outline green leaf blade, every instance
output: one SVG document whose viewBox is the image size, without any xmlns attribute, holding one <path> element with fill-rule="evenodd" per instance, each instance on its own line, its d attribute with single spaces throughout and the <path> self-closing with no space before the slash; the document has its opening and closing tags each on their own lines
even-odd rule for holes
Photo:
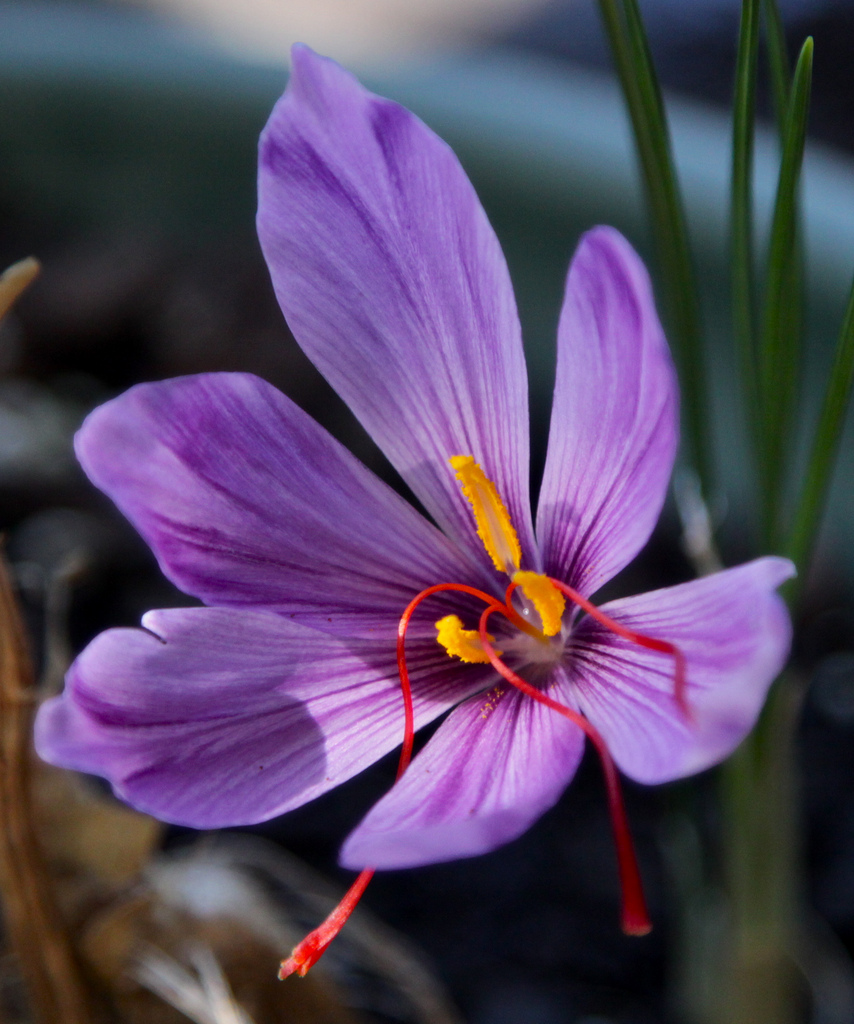
<svg viewBox="0 0 854 1024">
<path fill-rule="evenodd" d="M 823 511 L 847 411 L 854 388 L 854 285 L 852 285 L 849 301 L 828 381 L 822 408 L 814 436 L 810 457 L 785 551 L 795 563 L 801 575 L 797 586 L 802 586 Z"/>
<path fill-rule="evenodd" d="M 782 134 L 785 124 L 789 99 L 791 80 L 790 64 L 784 28 L 776 0 L 762 0 L 768 53 L 768 58 L 775 118 Z"/>
<path fill-rule="evenodd" d="M 762 424 L 761 480 L 763 495 L 765 545 L 772 549 L 779 545 L 778 511 L 782 506 L 782 495 L 800 365 L 801 305 L 802 276 L 799 240 L 800 196 L 799 184 L 804 152 L 812 73 L 813 41 L 809 37 L 803 45 L 794 75 L 784 131 L 780 171 L 770 239 L 763 331 L 760 351 L 759 402 Z"/>
<path fill-rule="evenodd" d="M 755 101 L 759 40 L 759 0 L 744 0 L 739 34 L 734 95 L 730 217 L 731 233 L 733 311 L 734 332 L 741 374 L 742 390 L 758 458 L 757 388 L 758 356 L 756 339 L 753 204 L 753 170 Z"/>
<path fill-rule="evenodd" d="M 684 209 L 672 155 L 666 115 L 637 0 L 598 0 L 631 121 L 660 264 L 666 319 L 682 386 L 684 420 L 691 458 L 695 465 L 705 494 L 711 494 L 713 484 L 712 463 L 705 389 L 705 374 L 699 300 Z"/>
</svg>

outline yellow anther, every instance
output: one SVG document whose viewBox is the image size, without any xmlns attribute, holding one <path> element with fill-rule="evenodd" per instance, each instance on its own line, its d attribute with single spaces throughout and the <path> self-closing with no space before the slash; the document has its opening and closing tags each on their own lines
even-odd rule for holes
<svg viewBox="0 0 854 1024">
<path fill-rule="evenodd" d="M 511 578 L 520 588 L 534 606 L 541 619 L 543 632 L 547 636 L 554 636 L 560 631 L 566 602 L 564 596 L 545 575 L 529 571 L 516 571 Z"/>
<path fill-rule="evenodd" d="M 489 659 L 481 644 L 480 636 L 477 630 L 469 630 L 463 629 L 462 620 L 457 616 L 452 614 L 444 617 L 435 624 L 438 632 L 437 641 L 447 652 L 450 656 L 458 658 L 467 663 L 488 663 Z M 487 633 L 487 638 L 490 644 L 494 643 L 494 637 Z M 495 651 L 499 656 L 503 652 Z"/>
<path fill-rule="evenodd" d="M 520 544 L 509 514 L 500 497 L 494 484 L 488 478 L 471 455 L 452 456 L 449 461 L 461 484 L 464 495 L 471 505 L 476 520 L 477 532 L 494 564 L 499 571 L 512 575 L 519 566 L 521 555 Z"/>
</svg>

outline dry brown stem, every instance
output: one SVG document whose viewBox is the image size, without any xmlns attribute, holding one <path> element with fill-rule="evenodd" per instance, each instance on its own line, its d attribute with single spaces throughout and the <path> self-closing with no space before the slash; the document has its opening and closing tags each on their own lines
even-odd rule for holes
<svg viewBox="0 0 854 1024">
<path fill-rule="evenodd" d="M 0 275 L 0 320 L 5 315 L 20 295 L 24 291 L 40 272 L 40 264 L 34 257 L 27 257 L 12 265 Z"/>
<path fill-rule="evenodd" d="M 17 604 L 5 562 L 0 554 L 0 892 L 7 937 L 27 990 L 33 1019 L 41 1024 L 91 1024 L 92 1018 L 75 956 L 55 903 L 52 882 L 37 840 L 32 814 L 35 804 L 30 783 L 31 739 L 35 700 L 33 672 Z"/>
</svg>

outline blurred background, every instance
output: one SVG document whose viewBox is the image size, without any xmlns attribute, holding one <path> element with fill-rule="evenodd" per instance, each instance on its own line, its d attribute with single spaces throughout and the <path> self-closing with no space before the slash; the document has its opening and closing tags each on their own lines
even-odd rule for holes
<svg viewBox="0 0 854 1024">
<path fill-rule="evenodd" d="M 374 89 L 406 103 L 452 144 L 471 176 L 504 247 L 516 287 L 529 359 L 537 463 L 542 457 L 553 373 L 553 341 L 566 267 L 580 233 L 596 222 L 613 223 L 650 256 L 629 131 L 593 0 L 153 0 L 149 3 L 0 0 L 0 263 L 36 254 L 44 272 L 0 328 L 0 516 L 45 690 L 57 687 L 70 657 L 104 627 L 137 624 L 145 610 L 188 602 L 161 577 L 148 551 L 114 509 L 89 486 L 72 458 L 71 437 L 88 409 L 138 381 L 212 370 L 254 371 L 283 389 L 390 482 L 397 483 L 374 447 L 294 343 L 276 305 L 254 234 L 256 142 L 269 111 L 286 83 L 288 46 L 298 39 L 348 65 Z M 702 969 L 681 956 L 693 913 L 713 929 L 716 903 L 700 850 L 714 850 L 716 819 L 708 777 L 655 791 L 627 785 L 627 798 L 656 928 L 647 940 L 624 939 L 618 932 L 616 874 L 599 768 L 589 757 L 561 803 L 520 840 L 488 857 L 376 878 L 364 904 L 396 933 L 365 933 L 332 961 L 325 976 L 336 995 L 309 1007 L 289 1003 L 295 980 L 275 990 L 290 1017 L 258 1014 L 257 1021 L 467 1021 L 471 1024 L 645 1024 L 699 1020 L 692 993 L 703 987 Z M 742 413 L 732 387 L 726 244 L 730 98 L 739 7 L 735 0 L 643 0 L 642 7 L 664 88 L 703 282 L 722 486 L 712 503 L 729 565 L 749 552 L 755 516 L 746 496 Z M 854 950 L 854 544 L 852 438 L 850 425 L 795 656 L 813 682 L 801 732 L 809 893 L 842 1007 L 854 1005 L 845 952 Z M 810 276 L 807 320 L 816 373 L 825 370 L 854 266 L 854 4 L 845 0 L 789 0 L 781 5 L 793 49 L 810 32 L 817 42 L 811 139 L 805 179 Z M 313 804 L 254 831 L 275 845 L 227 855 L 266 886 L 264 901 L 300 927 L 317 919 L 297 898 L 302 867 L 270 867 L 271 850 L 285 849 L 341 887 L 335 856 L 341 840 L 394 777 L 394 757 Z M 690 577 L 671 508 L 647 550 L 613 587 L 626 594 Z M 136 884 L 141 863 L 151 887 L 202 848 L 185 829 L 145 832 L 144 854 L 109 890 L 111 899 Z M 759 99 L 769 126 L 758 138 L 756 182 L 759 214 L 768 215 L 777 172 L 766 92 Z M 397 963 L 417 963 L 425 978 L 419 999 L 389 970 L 362 956 L 387 941 Z M 816 413 L 815 382 L 804 380 L 804 424 Z M 98 833 L 107 861 L 124 825 Z M 207 865 L 208 888 L 235 884 Z M 83 924 L 93 903 L 66 900 Z M 276 972 L 268 949 L 263 970 Z"/>
</svg>

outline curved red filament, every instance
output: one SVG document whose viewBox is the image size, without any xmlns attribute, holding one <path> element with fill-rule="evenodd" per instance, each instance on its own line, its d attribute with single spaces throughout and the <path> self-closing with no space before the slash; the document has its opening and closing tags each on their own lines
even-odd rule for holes
<svg viewBox="0 0 854 1024">
<path fill-rule="evenodd" d="M 405 710 L 405 724 L 403 746 L 396 779 L 400 778 L 410 762 L 414 737 L 414 711 L 410 679 L 405 657 L 405 638 L 412 616 L 419 605 L 427 598 L 441 592 L 454 591 L 463 593 L 473 596 L 498 610 L 505 610 L 501 604 L 492 596 L 476 588 L 461 584 L 437 584 L 422 591 L 410 602 L 399 620 L 397 646 L 397 662 Z M 522 618 L 513 610 L 514 622 L 529 628 Z"/>
<path fill-rule="evenodd" d="M 490 594 L 468 585 L 445 583 L 426 588 L 410 602 L 398 623 L 397 662 L 404 705 L 404 737 L 395 781 L 402 777 L 412 758 L 415 722 L 411 684 L 405 657 L 405 638 L 413 613 L 424 600 L 438 593 L 452 591 L 475 597 L 486 605 L 480 617 L 479 630 L 481 644 L 494 669 L 511 685 L 568 719 L 584 731 L 597 750 L 604 774 L 617 854 L 622 895 L 621 926 L 627 935 L 646 935 L 651 929 L 639 872 L 616 768 L 603 738 L 583 715 L 558 702 L 524 680 L 501 661 L 487 638 L 486 625 L 490 616 L 498 611 L 521 631 L 536 636 L 540 634 L 512 607 L 511 598 L 518 584 L 511 583 L 507 589 L 504 604 Z M 279 976 L 282 980 L 294 973 L 304 976 L 323 954 L 351 915 L 374 874 L 374 868 L 365 868 L 357 877 L 343 898 L 325 920 L 294 948 L 290 956 L 280 964 Z M 612 619 L 568 585 L 549 577 L 552 584 L 567 597 L 614 633 L 647 649 L 671 655 L 675 660 L 674 698 L 687 719 L 691 717 L 686 695 L 684 653 L 675 645 L 631 630 Z"/>
<path fill-rule="evenodd" d="M 490 615 L 498 609 L 488 606 L 480 616 L 479 631 L 481 644 L 493 667 L 506 681 L 530 697 L 560 714 L 583 730 L 596 748 L 602 765 L 617 854 L 622 896 L 621 927 L 626 935 L 641 936 L 649 933 L 652 927 L 646 907 L 641 879 L 632 841 L 617 771 L 604 740 L 598 732 L 584 716 L 550 697 L 517 675 L 498 657 L 488 639 L 486 627 Z"/>
<path fill-rule="evenodd" d="M 674 698 L 685 718 L 691 721 L 692 716 L 686 693 L 686 679 L 685 656 L 679 647 L 672 643 L 654 638 L 627 628 L 607 615 L 571 587 L 553 578 L 549 577 L 551 583 L 568 598 L 574 602 L 592 617 L 614 633 L 646 649 L 671 655 L 675 660 L 674 675 Z M 515 586 L 511 584 L 508 590 L 507 602 Z"/>
<path fill-rule="evenodd" d="M 374 868 L 365 868 L 357 877 L 340 902 L 320 925 L 308 934 L 293 950 L 290 956 L 281 962 L 278 977 L 283 980 L 295 972 L 304 977 L 320 958 L 349 918 L 362 896 L 374 874 Z M 404 705 L 404 738 L 397 769 L 396 781 L 400 779 L 411 761 L 414 738 L 414 710 L 411 685 L 405 659 L 405 636 L 413 613 L 422 601 L 436 593 L 451 590 L 466 593 L 506 611 L 493 597 L 475 588 L 460 584 L 439 584 L 424 590 L 410 602 L 400 619 L 398 628 L 397 659 Z M 521 626 L 528 627 L 517 613 L 513 612 L 512 618 Z"/>
</svg>

